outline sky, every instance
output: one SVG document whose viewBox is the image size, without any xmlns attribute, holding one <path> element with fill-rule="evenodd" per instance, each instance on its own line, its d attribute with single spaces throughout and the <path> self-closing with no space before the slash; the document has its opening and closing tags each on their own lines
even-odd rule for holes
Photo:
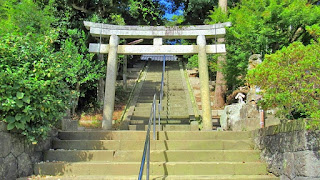
<svg viewBox="0 0 320 180">
<path fill-rule="evenodd" d="M 173 13 L 166 12 L 164 16 L 166 19 L 171 20 L 173 15 L 182 15 L 183 13 L 182 9 L 180 9 L 178 10 Z M 166 5 L 164 6 L 168 7 L 172 6 L 172 3 L 171 3 L 166 0 L 160 0 L 160 3 Z"/>
</svg>

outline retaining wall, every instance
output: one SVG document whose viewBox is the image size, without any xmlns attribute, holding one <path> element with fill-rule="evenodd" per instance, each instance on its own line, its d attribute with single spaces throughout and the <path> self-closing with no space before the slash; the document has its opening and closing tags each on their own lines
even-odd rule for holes
<svg viewBox="0 0 320 180">
<path fill-rule="evenodd" d="M 47 139 L 38 143 L 38 144 L 34 145 L 30 143 L 25 142 L 23 138 L 19 135 L 14 133 L 9 133 L 6 129 L 6 125 L 4 122 L 0 122 L 0 179 L 7 180 L 15 180 L 16 178 L 28 176 L 33 174 L 33 163 L 39 162 L 43 160 L 43 151 L 50 149 L 52 142 L 53 138 L 57 137 L 57 130 L 52 130 L 49 134 Z"/>
<path fill-rule="evenodd" d="M 306 121 L 297 120 L 290 122 L 268 127 L 254 131 L 254 138 L 256 145 L 256 147 L 262 151 L 261 158 L 267 162 L 269 171 L 280 177 L 281 180 L 320 180 L 320 131 L 306 131 Z"/>
</svg>

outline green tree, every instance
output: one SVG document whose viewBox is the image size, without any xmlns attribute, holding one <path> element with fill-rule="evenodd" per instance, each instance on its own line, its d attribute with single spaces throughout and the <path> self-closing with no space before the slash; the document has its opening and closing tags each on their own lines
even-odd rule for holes
<svg viewBox="0 0 320 180">
<path fill-rule="evenodd" d="M 264 108 L 277 107 L 280 117 L 285 118 L 294 119 L 304 117 L 310 117 L 316 120 L 320 120 L 320 74 L 320 49 L 319 38 L 318 41 L 314 41 L 310 44 L 305 46 L 300 42 L 295 42 L 271 55 L 266 55 L 265 60 L 256 68 L 250 71 L 249 72 L 248 77 L 249 83 L 259 86 L 263 91 L 263 100 L 261 104 Z M 311 27 L 307 27 L 311 33 L 319 34 L 319 26 L 315 25 Z"/>
<path fill-rule="evenodd" d="M 223 19 L 223 21 L 231 21 L 232 25 L 227 31 L 226 37 L 227 59 L 224 69 L 225 79 L 227 80 L 228 88 L 231 91 L 244 84 L 244 78 L 247 72 L 248 58 L 253 54 L 260 54 L 264 57 L 265 54 L 271 54 L 295 41 L 299 41 L 306 45 L 314 38 L 306 31 L 306 27 L 319 23 L 320 15 L 320 7 L 306 0 L 292 0 L 288 1 L 266 0 L 243 0 L 231 9 L 230 7 L 228 16 L 224 16 L 220 11 L 212 11 L 209 17 L 211 19 L 206 23 L 216 23 Z"/>
</svg>

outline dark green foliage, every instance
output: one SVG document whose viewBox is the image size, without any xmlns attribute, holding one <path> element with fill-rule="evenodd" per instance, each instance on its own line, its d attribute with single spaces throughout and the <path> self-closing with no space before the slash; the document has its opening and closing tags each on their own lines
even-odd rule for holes
<svg viewBox="0 0 320 180">
<path fill-rule="evenodd" d="M 155 0 L 125 0 L 121 1 L 105 0 L 84 0 L 80 1 L 68 0 L 56 0 L 54 5 L 60 13 L 57 16 L 61 15 L 62 17 L 66 11 L 69 15 L 69 28 L 79 28 L 83 26 L 83 21 L 88 20 L 96 22 L 102 22 L 112 24 L 125 25 L 123 24 L 138 25 L 158 25 L 162 23 L 162 18 L 164 11 L 162 11 L 159 2 Z"/>
</svg>

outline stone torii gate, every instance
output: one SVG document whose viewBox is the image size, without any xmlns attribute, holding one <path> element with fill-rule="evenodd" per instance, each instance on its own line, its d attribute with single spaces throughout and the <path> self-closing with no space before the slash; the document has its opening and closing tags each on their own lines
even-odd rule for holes
<svg viewBox="0 0 320 180">
<path fill-rule="evenodd" d="M 230 22 L 211 25 L 207 25 L 185 26 L 181 27 L 175 26 L 171 27 L 159 26 L 123 26 L 89 22 L 85 21 L 84 23 L 85 27 L 89 30 L 92 36 L 102 38 L 109 38 L 109 44 L 90 43 L 89 48 L 89 52 L 95 53 L 108 54 L 106 83 L 103 113 L 102 129 L 110 130 L 112 127 L 112 116 L 114 109 L 117 62 L 117 54 L 130 55 L 155 54 L 189 55 L 198 54 L 199 74 L 201 88 L 200 90 L 201 94 L 202 110 L 203 130 L 212 130 L 212 120 L 209 90 L 209 80 L 208 69 L 207 54 L 226 53 L 225 44 L 220 44 L 206 45 L 206 39 L 213 38 L 223 38 L 226 32 L 225 27 L 232 26 Z M 119 38 L 128 39 L 140 38 L 147 39 L 153 39 L 153 45 L 119 45 Z M 166 39 L 196 39 L 197 45 L 162 45 L 163 38 Z"/>
</svg>

